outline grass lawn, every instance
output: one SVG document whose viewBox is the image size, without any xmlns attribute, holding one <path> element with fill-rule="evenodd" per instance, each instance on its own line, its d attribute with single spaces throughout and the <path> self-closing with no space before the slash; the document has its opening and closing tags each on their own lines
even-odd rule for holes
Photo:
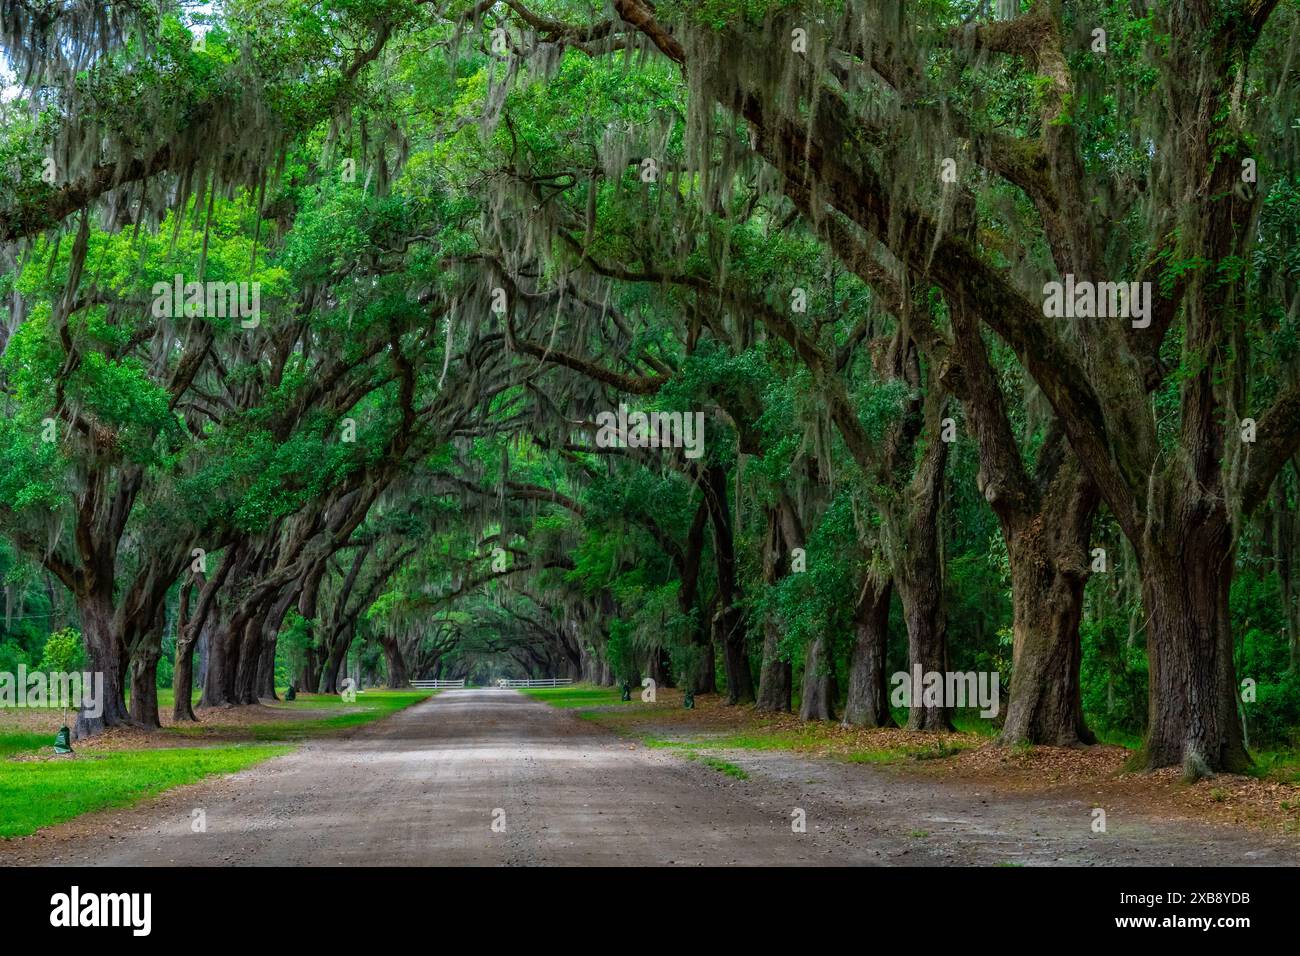
<svg viewBox="0 0 1300 956">
<path fill-rule="evenodd" d="M 0 758 L 5 758 L 16 753 L 37 750 L 44 747 L 52 748 L 54 738 L 52 734 L 21 731 L 12 732 L 0 731 Z"/>
<path fill-rule="evenodd" d="M 523 694 L 559 708 L 587 708 L 621 705 L 621 690 L 617 687 L 601 687 L 589 685 L 570 685 L 553 688 L 519 688 Z M 639 702 L 639 688 L 633 698 L 633 702 Z"/>
<path fill-rule="evenodd" d="M 291 747 L 235 745 L 226 747 L 157 749 L 111 752 L 75 758 L 40 761 L 0 761 L 0 838 L 22 836 L 93 810 L 126 805 L 179 785 L 190 784 L 210 775 L 236 772 L 266 759 L 289 752 Z"/>
</svg>

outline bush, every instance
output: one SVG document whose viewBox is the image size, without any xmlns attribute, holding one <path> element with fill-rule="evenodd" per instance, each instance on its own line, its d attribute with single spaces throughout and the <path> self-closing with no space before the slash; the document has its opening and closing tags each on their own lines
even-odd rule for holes
<svg viewBox="0 0 1300 956">
<path fill-rule="evenodd" d="M 51 633 L 45 644 L 42 657 L 38 666 L 41 671 L 52 672 L 70 672 L 85 669 L 85 653 L 80 633 L 71 627 Z"/>
<path fill-rule="evenodd" d="M 1082 648 L 1081 682 L 1085 720 L 1094 732 L 1106 733 L 1139 734 L 1145 730 L 1148 675 L 1144 642 L 1138 641 L 1129 646 L 1127 620 L 1117 613 L 1101 619 L 1085 619 L 1081 624 L 1080 633 Z"/>
<path fill-rule="evenodd" d="M 17 642 L 12 640 L 6 640 L 0 644 L 0 672 L 11 673 L 16 673 L 20 665 L 31 666 L 28 656 Z"/>
<path fill-rule="evenodd" d="M 1300 746 L 1297 731 L 1300 726 L 1300 674 L 1283 674 L 1277 681 L 1257 684 L 1255 701 L 1244 704 L 1251 746 Z"/>
</svg>

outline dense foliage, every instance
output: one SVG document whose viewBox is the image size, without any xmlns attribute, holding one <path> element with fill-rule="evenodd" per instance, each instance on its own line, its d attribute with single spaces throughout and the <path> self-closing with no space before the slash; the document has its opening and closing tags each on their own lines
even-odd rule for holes
<svg viewBox="0 0 1300 956">
<path fill-rule="evenodd" d="M 125 721 L 158 726 L 156 686 L 176 686 L 176 719 L 192 719 L 191 686 L 207 707 L 256 702 L 287 686 L 334 692 L 344 677 L 398 686 L 415 677 L 569 676 L 605 683 L 653 679 L 816 720 L 951 727 L 954 701 L 892 700 L 895 672 L 998 674 L 1003 744 L 1145 739 L 1141 760 L 1197 773 L 1245 767 L 1249 747 L 1291 745 L 1300 722 L 1300 598 L 1296 597 L 1300 316 L 1300 4 L 1265 0 L 846 3 L 529 0 L 228 0 L 197 16 L 182 3 L 0 0 L 0 38 L 11 75 L 0 103 L 0 570 L 6 583 L 0 670 L 39 664 L 50 636 L 78 628 L 88 668 L 105 671 L 115 704 L 78 733 Z M 240 309 L 213 310 L 213 292 L 158 303 L 191 283 L 241 290 Z M 658 447 L 636 413 L 663 414 L 670 447 Z M 1072 313 L 1052 307 L 1050 283 L 1063 283 Z"/>
</svg>

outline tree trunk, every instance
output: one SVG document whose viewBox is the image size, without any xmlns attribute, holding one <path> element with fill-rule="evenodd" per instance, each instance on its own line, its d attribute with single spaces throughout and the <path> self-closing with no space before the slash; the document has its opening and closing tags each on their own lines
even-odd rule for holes
<svg viewBox="0 0 1300 956">
<path fill-rule="evenodd" d="M 737 567 L 725 469 L 712 464 L 707 470 L 707 486 L 705 490 L 714 532 L 714 548 L 718 582 L 720 608 L 714 619 L 715 636 L 723 651 L 729 704 L 751 703 L 755 700 L 754 686 L 747 653 L 745 620 L 740 586 L 737 577 Z"/>
<path fill-rule="evenodd" d="M 1141 758 L 1147 769 L 1181 765 L 1186 779 L 1197 779 L 1216 771 L 1242 772 L 1250 765 L 1240 719 L 1229 614 L 1229 596 L 1235 560 L 1231 523 L 1221 501 L 1178 501 L 1174 504 L 1175 518 L 1157 543 L 1149 531 L 1141 554 L 1144 602 L 1148 613 L 1149 727 Z"/>
<path fill-rule="evenodd" d="M 191 616 L 191 600 L 194 587 L 188 580 L 182 583 L 177 615 L 176 636 L 173 669 L 173 722 L 197 722 L 192 706 L 194 652 L 196 648 L 199 628 Z"/>
<path fill-rule="evenodd" d="M 330 648 L 322 674 L 323 680 L 321 692 L 325 694 L 339 694 L 349 645 L 344 641 L 336 637 L 330 644 Z"/>
<path fill-rule="evenodd" d="M 1087 573 L 1088 545 L 1097 498 L 1093 485 L 1072 456 L 1058 468 L 1056 479 L 1043 497 L 1041 511 L 1020 528 L 1003 524 L 1011 571 L 1013 614 L 1013 658 L 1010 697 L 998 743 L 1009 746 L 1023 743 L 1070 746 L 1095 742 L 1083 719 L 1080 679 L 1081 650 L 1079 632 Z"/>
<path fill-rule="evenodd" d="M 770 712 L 790 712 L 792 705 L 792 667 L 790 662 L 780 658 L 780 627 L 777 621 L 769 619 L 764 621 L 763 665 L 761 670 L 755 710 Z"/>
<path fill-rule="evenodd" d="M 671 686 L 671 670 L 666 653 L 662 648 L 655 648 L 649 652 L 646 666 L 647 676 L 653 681 L 656 688 Z"/>
<path fill-rule="evenodd" d="M 904 572 L 895 575 L 908 632 L 908 656 L 910 668 L 920 667 L 923 676 L 934 673 L 944 676 L 947 672 L 946 621 L 943 613 L 939 582 L 936 578 L 914 577 Z M 951 708 L 945 705 L 925 705 L 923 701 L 911 700 L 907 729 L 940 731 L 952 729 Z"/>
<path fill-rule="evenodd" d="M 145 729 L 161 729 L 158 705 L 157 682 L 157 670 L 160 654 L 156 648 L 149 648 L 140 651 L 130 662 L 131 689 L 130 700 L 130 718 Z"/>
<path fill-rule="evenodd" d="M 196 665 L 194 671 L 194 683 L 200 688 L 205 687 L 207 670 L 208 652 L 211 642 L 212 623 L 209 619 L 200 630 L 195 646 Z"/>
<path fill-rule="evenodd" d="M 240 649 L 234 684 L 234 697 L 240 704 L 249 705 L 259 703 L 259 689 L 258 678 L 262 652 L 263 619 L 260 615 L 253 615 L 245 622 L 240 641 Z"/>
<path fill-rule="evenodd" d="M 700 645 L 701 651 L 695 682 L 694 692 L 698 694 L 717 694 L 716 661 L 716 651 L 711 635 L 702 633 Z"/>
<path fill-rule="evenodd" d="M 240 702 L 236 692 L 235 682 L 239 667 L 239 657 L 246 620 L 242 612 L 237 609 L 225 620 L 218 620 L 208 637 L 208 650 L 205 680 L 199 706 L 203 708 L 210 707 L 231 707 Z"/>
<path fill-rule="evenodd" d="M 263 627 L 256 681 L 256 694 L 259 699 L 279 700 L 275 689 L 276 667 L 276 654 L 278 642 L 278 635 L 288 610 L 297 600 L 300 588 L 291 586 L 285 588 L 272 604 Z"/>
<path fill-rule="evenodd" d="M 792 666 L 781 655 L 781 624 L 773 613 L 764 616 L 761 666 L 755 710 L 767 712 L 789 712 L 792 701 Z M 778 507 L 768 508 L 763 574 L 764 582 L 770 589 L 783 577 L 783 554 L 786 543 L 781 532 Z"/>
<path fill-rule="evenodd" d="M 679 608 L 683 617 L 694 621 L 691 637 L 692 645 L 700 650 L 699 656 L 688 666 L 695 669 L 682 674 L 683 684 L 698 694 L 715 692 L 716 688 L 710 638 L 704 625 L 710 618 L 710 611 L 697 606 L 699 594 L 699 574 L 706 532 L 709 522 L 708 497 L 704 495 L 696 509 L 688 535 L 680 572 L 681 583 L 678 592 Z"/>
<path fill-rule="evenodd" d="M 256 686 L 256 697 L 260 700 L 279 700 L 275 687 L 276 666 L 276 654 L 279 632 L 268 635 L 264 635 L 261 644 L 257 669 Z"/>
<path fill-rule="evenodd" d="M 846 727 L 893 727 L 895 723 L 889 705 L 887 674 L 888 623 L 893 586 L 888 576 L 882 583 L 869 571 L 855 608 L 854 620 L 855 642 L 850 659 L 847 696 L 842 724 Z"/>
<path fill-rule="evenodd" d="M 304 657 L 299 682 L 299 691 L 305 693 L 317 693 L 319 689 L 321 676 L 320 671 L 319 655 L 316 648 L 308 646 L 304 652 Z"/>
<path fill-rule="evenodd" d="M 717 643 L 721 645 L 724 657 L 724 669 L 727 685 L 728 704 L 732 705 L 753 702 L 755 694 L 744 637 L 744 616 L 740 606 L 728 605 L 715 619 Z"/>
<path fill-rule="evenodd" d="M 101 594 L 78 598 L 78 607 L 81 619 L 86 656 L 86 668 L 91 674 L 103 674 L 103 687 L 102 700 L 96 703 L 103 709 L 99 715 L 93 715 L 84 706 L 78 714 L 73 729 L 75 739 L 82 739 L 116 726 L 129 725 L 130 719 L 124 703 L 124 682 L 121 661 L 121 640 L 118 633 L 111 601 Z"/>
<path fill-rule="evenodd" d="M 410 681 L 407 665 L 397 638 L 386 634 L 381 634 L 379 641 L 385 657 L 387 676 L 387 686 L 391 689 L 398 689 L 407 687 Z"/>
<path fill-rule="evenodd" d="M 828 639 L 820 633 L 809 646 L 805 661 L 800 717 L 803 721 L 820 720 L 835 720 L 834 705 L 836 689 L 833 665 L 828 649 Z"/>
<path fill-rule="evenodd" d="M 940 675 L 945 687 L 948 664 L 945 611 L 943 605 L 943 568 L 939 552 L 938 529 L 943 482 L 949 445 L 939 438 L 939 422 L 943 406 L 937 390 L 932 392 L 924 410 L 926 445 L 921 458 L 892 513 L 886 515 L 883 527 L 888 535 L 895 583 L 903 610 L 908 636 L 908 666 L 912 673 L 919 666 L 923 676 L 933 673 Z M 937 706 L 912 699 L 909 709 L 908 729 L 933 731 L 952 730 L 950 707 L 945 702 Z"/>
<path fill-rule="evenodd" d="M 174 696 L 173 717 L 174 722 L 197 721 L 192 705 L 193 681 L 193 668 L 195 640 L 177 644 L 173 675 L 173 692 Z"/>
</svg>

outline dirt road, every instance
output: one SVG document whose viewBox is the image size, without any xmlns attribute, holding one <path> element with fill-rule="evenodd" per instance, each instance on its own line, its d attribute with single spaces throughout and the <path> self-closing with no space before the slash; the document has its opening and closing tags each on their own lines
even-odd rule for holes
<svg viewBox="0 0 1300 956">
<path fill-rule="evenodd" d="M 130 809 L 100 812 L 3 846 L 3 863 L 135 865 L 600 864 L 675 865 L 956 864 L 1294 864 L 1300 862 L 1298 842 L 1227 827 L 1148 821 L 1110 813 L 1105 834 L 1092 832 L 1092 807 L 1079 801 L 992 797 L 955 785 L 938 785 L 869 767 L 774 753 L 732 753 L 726 758 L 749 772 L 749 780 L 736 780 L 699 762 L 625 741 L 575 716 L 507 690 L 450 691 L 340 739 L 317 742 L 239 774 L 179 789 Z M 203 810 L 207 832 L 192 832 L 194 810 Z M 796 808 L 806 817 L 806 832 L 792 831 Z"/>
</svg>

